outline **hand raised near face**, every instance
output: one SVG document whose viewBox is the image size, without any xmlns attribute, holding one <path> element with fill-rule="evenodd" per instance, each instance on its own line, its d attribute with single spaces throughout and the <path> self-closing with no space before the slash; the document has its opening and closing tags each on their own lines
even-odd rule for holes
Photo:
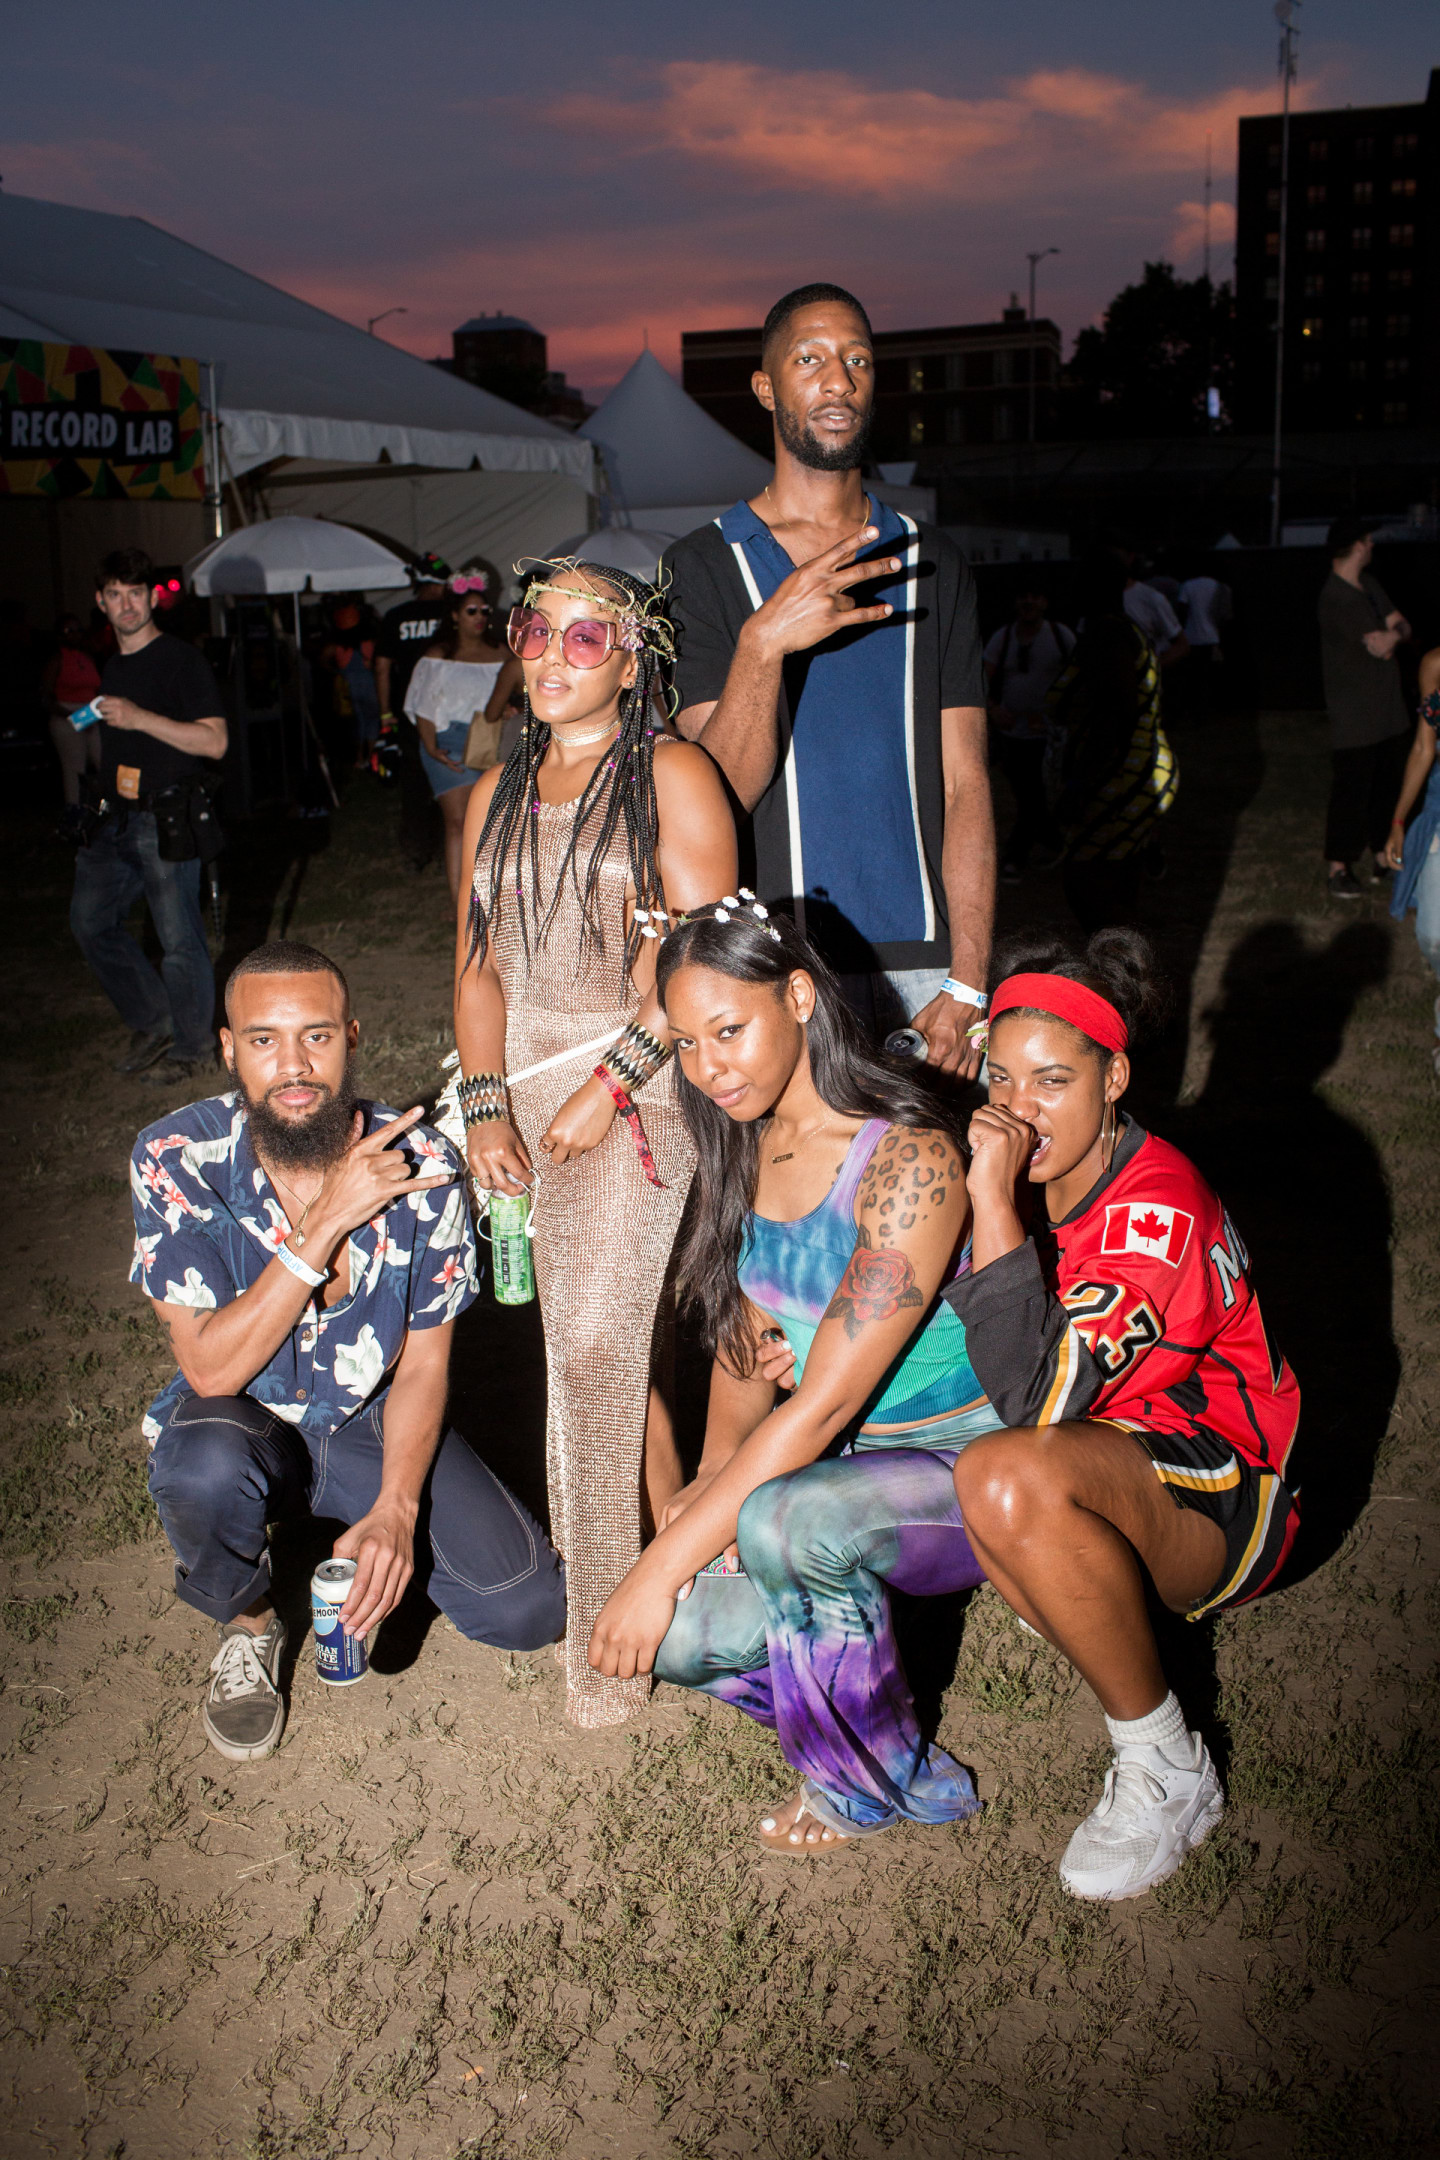
<svg viewBox="0 0 1440 2160">
<path fill-rule="evenodd" d="M 315 1225 L 339 1237 L 360 1227 L 405 1193 L 453 1183 L 459 1171 L 440 1160 L 418 1175 L 409 1157 L 393 1144 L 423 1116 L 423 1108 L 419 1106 L 365 1135 L 363 1115 L 356 1111 L 353 1139 L 343 1158 L 329 1170 L 314 1209 Z"/>
<path fill-rule="evenodd" d="M 1026 1171 L 1038 1137 L 1033 1126 L 1002 1106 L 991 1103 L 979 1107 L 971 1117 L 967 1136 L 972 1155 L 967 1180 L 972 1197 L 999 1190 L 1008 1196 L 1021 1176 Z"/>
<path fill-rule="evenodd" d="M 895 610 L 888 601 L 862 607 L 848 588 L 894 573 L 903 566 L 897 556 L 859 564 L 855 559 L 859 549 L 878 537 L 875 526 L 867 524 L 793 571 L 752 617 L 746 631 L 768 652 L 777 656 L 809 649 L 840 630 L 888 618 Z"/>
</svg>

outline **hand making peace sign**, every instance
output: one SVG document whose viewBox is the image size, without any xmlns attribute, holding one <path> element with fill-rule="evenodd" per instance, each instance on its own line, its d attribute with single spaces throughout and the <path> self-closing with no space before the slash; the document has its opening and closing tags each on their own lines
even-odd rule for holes
<svg viewBox="0 0 1440 2160">
<path fill-rule="evenodd" d="M 887 618 L 895 611 L 889 602 L 861 607 L 847 589 L 857 584 L 896 573 L 903 565 L 897 556 L 860 564 L 855 559 L 860 548 L 877 538 L 877 527 L 867 523 L 854 533 L 811 559 L 789 574 L 751 619 L 751 635 L 766 649 L 778 656 L 809 649 L 839 631 Z"/>
</svg>

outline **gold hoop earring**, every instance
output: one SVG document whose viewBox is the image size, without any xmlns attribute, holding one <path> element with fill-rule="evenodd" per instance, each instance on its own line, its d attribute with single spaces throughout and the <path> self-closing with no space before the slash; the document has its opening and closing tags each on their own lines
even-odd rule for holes
<svg viewBox="0 0 1440 2160">
<path fill-rule="evenodd" d="M 1118 1135 L 1118 1118 L 1114 1103 L 1107 1101 L 1102 1120 L 1101 1138 L 1102 1170 L 1108 1173 L 1114 1156 Z"/>
</svg>

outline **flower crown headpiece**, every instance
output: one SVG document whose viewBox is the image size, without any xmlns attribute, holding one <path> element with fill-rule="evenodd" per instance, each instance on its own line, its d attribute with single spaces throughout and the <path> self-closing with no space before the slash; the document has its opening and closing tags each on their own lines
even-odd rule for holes
<svg viewBox="0 0 1440 2160">
<path fill-rule="evenodd" d="M 451 576 L 448 581 L 449 589 L 458 596 L 469 592 L 485 593 L 488 589 L 490 581 L 487 573 L 462 573 Z"/>
<path fill-rule="evenodd" d="M 588 568 L 581 557 L 555 558 L 523 558 L 513 566 L 517 578 L 531 572 L 521 603 L 528 608 L 545 592 L 589 601 L 619 619 L 618 645 L 626 652 L 652 651 L 673 665 L 676 655 L 673 629 L 664 611 L 663 589 L 657 586 L 643 601 L 626 592 L 623 602 L 588 587 L 555 582 L 554 577 L 535 576 L 535 570 L 578 575 Z M 595 574 L 604 577 L 604 565 L 594 565 Z"/>
<path fill-rule="evenodd" d="M 752 890 L 741 886 L 737 896 L 724 896 L 712 911 L 711 920 L 725 924 L 748 913 L 773 941 L 781 942 L 781 933 L 771 920 L 769 909 L 757 899 Z"/>
</svg>

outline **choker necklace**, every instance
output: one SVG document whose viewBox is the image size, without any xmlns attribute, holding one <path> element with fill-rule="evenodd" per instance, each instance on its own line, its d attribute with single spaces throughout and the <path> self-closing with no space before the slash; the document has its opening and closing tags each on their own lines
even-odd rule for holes
<svg viewBox="0 0 1440 2160">
<path fill-rule="evenodd" d="M 615 720 L 598 730 L 579 735 L 559 736 L 552 725 L 552 739 L 558 742 L 564 747 L 581 747 L 600 742 L 618 729 L 620 722 Z"/>
</svg>

